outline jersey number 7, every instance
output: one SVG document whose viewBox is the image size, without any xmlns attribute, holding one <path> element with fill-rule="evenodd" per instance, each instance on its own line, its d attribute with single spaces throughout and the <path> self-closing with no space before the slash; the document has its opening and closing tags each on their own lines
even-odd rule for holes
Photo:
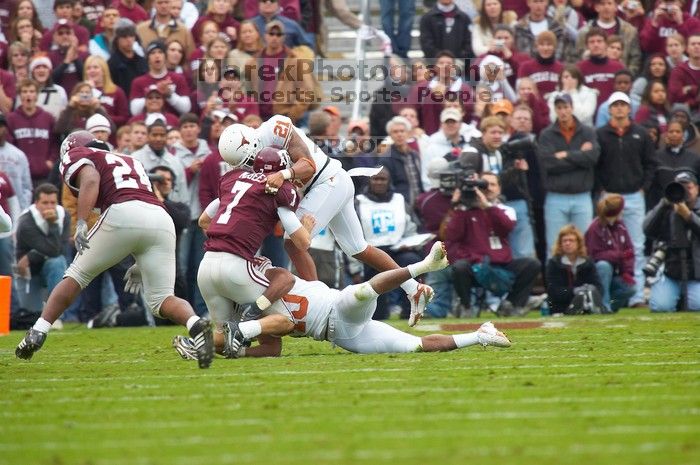
<svg viewBox="0 0 700 465">
<path fill-rule="evenodd" d="M 225 210 L 219 217 L 217 220 L 217 224 L 227 224 L 230 220 L 232 213 L 233 208 L 238 204 L 245 193 L 253 184 L 241 181 L 236 181 L 234 185 L 231 190 L 231 193 L 234 194 L 234 198 L 232 200 L 227 206 Z"/>
</svg>

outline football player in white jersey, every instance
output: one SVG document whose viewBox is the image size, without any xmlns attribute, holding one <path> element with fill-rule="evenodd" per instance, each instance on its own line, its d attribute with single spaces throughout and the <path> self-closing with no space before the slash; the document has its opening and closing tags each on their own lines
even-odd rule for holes
<svg viewBox="0 0 700 465">
<path fill-rule="evenodd" d="M 264 122 L 257 130 L 238 124 L 230 126 L 224 130 L 219 141 L 219 151 L 224 160 L 235 167 L 251 166 L 257 152 L 250 147 L 263 147 L 276 146 L 286 149 L 294 163 L 292 167 L 267 176 L 267 184 L 271 192 L 275 192 L 286 179 L 299 185 L 304 196 L 297 210 L 297 215 L 311 214 L 317 222 L 311 233 L 311 238 L 328 226 L 343 251 L 353 257 L 380 271 L 398 269 L 396 262 L 385 252 L 368 244 L 363 235 L 362 228 L 354 208 L 354 187 L 349 174 L 343 169 L 339 160 L 329 157 L 285 116 L 277 115 Z M 408 324 L 413 327 L 422 317 L 425 307 L 432 297 L 434 291 L 429 286 L 419 283 L 412 277 L 401 283 L 411 303 L 411 312 Z M 308 251 L 300 249 L 287 239 L 284 246 L 302 279 L 317 280 L 315 265 Z"/>
<path fill-rule="evenodd" d="M 435 334 L 419 337 L 403 332 L 382 322 L 371 319 L 375 309 L 378 295 L 392 290 L 410 277 L 445 268 L 448 264 L 444 246 L 441 242 L 437 242 L 423 261 L 399 269 L 384 271 L 362 284 L 348 286 L 342 291 L 331 289 L 319 281 L 307 281 L 297 278 L 292 290 L 283 299 L 290 311 L 292 319 L 279 314 L 267 316 L 259 320 L 227 323 L 224 328 L 227 338 L 226 343 L 230 351 L 237 351 L 238 356 L 258 357 L 265 356 L 279 356 L 281 349 L 281 339 L 271 336 L 290 335 L 294 337 L 310 337 L 316 340 L 326 340 L 353 353 L 395 353 L 447 351 L 478 344 L 509 348 L 510 340 L 490 322 L 484 323 L 476 332 L 452 335 Z M 173 345 L 183 358 L 191 359 L 189 339 L 180 336 L 173 339 Z M 257 337 L 261 345 L 249 348 L 244 347 L 244 343 Z"/>
</svg>

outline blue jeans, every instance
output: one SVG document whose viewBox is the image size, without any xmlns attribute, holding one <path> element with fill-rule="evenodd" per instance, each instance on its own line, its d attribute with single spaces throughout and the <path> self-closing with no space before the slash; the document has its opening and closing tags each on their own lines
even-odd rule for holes
<svg viewBox="0 0 700 465">
<path fill-rule="evenodd" d="M 546 194 L 545 207 L 545 223 L 547 243 L 547 251 L 548 257 L 551 257 L 552 247 L 556 243 L 559 232 L 563 227 L 569 224 L 573 224 L 584 234 L 592 220 L 593 212 L 592 200 L 590 192 L 586 192 L 577 194 L 565 194 L 549 192 Z"/>
<path fill-rule="evenodd" d="M 180 265 L 187 284 L 187 294 L 192 305 L 198 316 L 202 316 L 207 314 L 207 307 L 197 285 L 197 277 L 199 266 L 204 254 L 204 243 L 207 238 L 194 219 L 182 233 L 179 240 L 179 253 Z"/>
<path fill-rule="evenodd" d="M 452 309 L 454 298 L 454 289 L 452 277 L 452 269 L 450 265 L 447 268 L 437 271 L 425 274 L 425 283 L 433 288 L 434 292 L 434 299 L 426 306 L 426 314 L 431 317 L 436 318 L 445 318 Z"/>
<path fill-rule="evenodd" d="M 644 302 L 644 290 L 645 276 L 643 273 L 643 268 L 645 264 L 644 250 L 645 236 L 643 230 L 643 225 L 646 209 L 644 194 L 640 192 L 636 192 L 631 194 L 623 194 L 625 204 L 622 218 L 628 230 L 634 249 L 635 258 L 634 273 L 634 277 L 636 282 L 634 295 L 630 299 L 630 305 Z"/>
<path fill-rule="evenodd" d="M 509 236 L 509 241 L 512 251 L 513 258 L 530 257 L 535 257 L 534 237 L 527 203 L 525 199 L 506 202 L 505 205 L 509 206 L 515 210 L 516 214 L 516 223 L 515 227 L 511 232 Z"/>
<path fill-rule="evenodd" d="M 384 32 L 391 38 L 393 51 L 396 54 L 404 58 L 408 56 L 408 52 L 411 48 L 411 30 L 413 26 L 413 21 L 415 13 L 415 0 L 380 0 L 381 21 Z M 394 20 L 397 4 L 399 17 L 398 24 L 398 30 L 395 26 L 395 20 Z M 425 57 L 429 59 L 434 57 Z"/>
<path fill-rule="evenodd" d="M 40 271 L 39 275 L 32 276 L 29 282 L 21 277 L 17 281 L 17 288 L 19 292 L 19 297 L 22 307 L 28 310 L 38 312 L 42 310 L 43 306 L 43 294 L 42 290 L 45 288 L 49 295 L 62 279 L 67 268 L 67 264 L 64 255 L 58 255 L 60 256 L 47 259 L 44 263 Z"/>
<path fill-rule="evenodd" d="M 680 288 L 680 282 L 670 278 L 664 274 L 651 288 L 651 295 L 649 305 L 652 312 L 675 312 L 680 298 L 681 289 Z M 688 309 L 692 311 L 700 311 L 700 281 L 695 280 L 687 282 L 688 298 Z"/>
<path fill-rule="evenodd" d="M 614 276 L 614 270 L 612 265 L 606 261 L 596 261 L 596 267 L 597 273 L 602 285 L 603 291 L 603 303 L 606 308 L 614 312 L 616 312 L 625 305 L 627 301 L 635 292 L 634 287 L 624 282 L 620 276 Z"/>
</svg>

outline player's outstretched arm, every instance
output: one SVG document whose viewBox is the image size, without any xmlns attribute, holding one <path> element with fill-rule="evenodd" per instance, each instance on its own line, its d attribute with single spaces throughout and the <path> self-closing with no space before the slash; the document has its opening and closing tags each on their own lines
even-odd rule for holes
<svg viewBox="0 0 700 465">
<path fill-rule="evenodd" d="M 281 355 L 282 343 L 282 339 L 278 337 L 266 335 L 262 335 L 258 337 L 259 346 L 258 345 L 245 349 L 244 357 L 278 357 Z"/>
</svg>

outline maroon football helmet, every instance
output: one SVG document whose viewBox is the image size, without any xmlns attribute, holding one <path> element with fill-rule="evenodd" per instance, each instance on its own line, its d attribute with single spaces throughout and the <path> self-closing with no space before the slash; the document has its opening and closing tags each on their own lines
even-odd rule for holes
<svg viewBox="0 0 700 465">
<path fill-rule="evenodd" d="M 80 147 L 87 146 L 91 142 L 95 140 L 95 138 L 93 134 L 85 130 L 79 130 L 71 133 L 64 139 L 61 145 L 60 150 L 60 156 L 62 157 L 70 150 L 76 147 Z"/>
<path fill-rule="evenodd" d="M 256 156 L 253 165 L 253 172 L 267 173 L 276 172 L 288 168 L 291 164 L 289 155 L 287 151 L 283 149 L 275 147 L 265 147 Z"/>
</svg>

